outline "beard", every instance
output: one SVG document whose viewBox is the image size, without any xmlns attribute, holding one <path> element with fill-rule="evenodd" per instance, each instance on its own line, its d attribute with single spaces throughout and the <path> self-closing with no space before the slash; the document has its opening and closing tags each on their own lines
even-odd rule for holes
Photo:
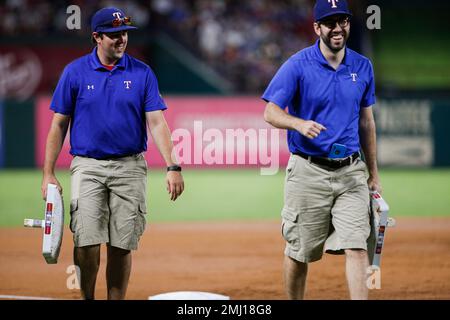
<svg viewBox="0 0 450 320">
<path fill-rule="evenodd" d="M 332 52 L 336 53 L 343 49 L 345 46 L 349 36 L 349 32 L 348 32 L 344 29 L 339 32 L 334 32 L 330 31 L 327 35 L 322 33 L 320 37 L 323 42 Z"/>
</svg>

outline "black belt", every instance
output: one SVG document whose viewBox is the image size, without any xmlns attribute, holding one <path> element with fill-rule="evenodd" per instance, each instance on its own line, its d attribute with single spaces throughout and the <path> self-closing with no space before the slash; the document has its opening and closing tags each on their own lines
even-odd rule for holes
<svg viewBox="0 0 450 320">
<path fill-rule="evenodd" d="M 115 160 L 128 157 L 134 157 L 138 155 L 139 154 L 125 154 L 121 155 L 113 155 L 106 157 L 100 160 Z"/>
<path fill-rule="evenodd" d="M 296 152 L 292 154 L 294 154 L 299 156 L 315 164 L 326 166 L 330 168 L 337 169 L 347 166 L 351 164 L 360 156 L 359 152 L 356 152 L 350 156 L 346 158 L 333 160 L 333 159 L 317 157 L 310 156 L 301 152 Z"/>
<path fill-rule="evenodd" d="M 94 158 L 92 159 L 101 160 L 116 160 L 122 158 L 134 156 L 138 155 L 139 153 L 137 154 L 133 154 L 115 155 L 111 155 L 104 157 L 98 158 Z M 92 158 L 92 157 L 81 155 L 75 155 L 77 156 L 87 158 Z"/>
</svg>

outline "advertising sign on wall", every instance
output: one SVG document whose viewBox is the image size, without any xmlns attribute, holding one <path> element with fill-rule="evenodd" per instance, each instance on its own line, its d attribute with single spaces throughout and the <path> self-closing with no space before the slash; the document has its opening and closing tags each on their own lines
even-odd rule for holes
<svg viewBox="0 0 450 320">
<path fill-rule="evenodd" d="M 381 100 L 377 104 L 374 110 L 376 118 L 376 122 L 378 135 L 378 161 L 381 166 L 432 166 L 434 161 L 433 126 L 431 119 L 432 105 L 431 101 L 421 100 Z"/>
</svg>

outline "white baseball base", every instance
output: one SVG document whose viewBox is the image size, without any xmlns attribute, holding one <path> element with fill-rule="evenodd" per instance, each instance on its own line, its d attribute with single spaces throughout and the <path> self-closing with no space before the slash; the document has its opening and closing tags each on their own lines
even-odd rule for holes
<svg viewBox="0 0 450 320">
<path fill-rule="evenodd" d="M 172 292 L 160 294 L 148 297 L 148 300 L 230 300 L 230 297 L 218 294 L 206 292 L 192 291 L 180 291 L 176 292 Z"/>
<path fill-rule="evenodd" d="M 371 192 L 372 210 L 372 223 L 375 230 L 375 235 L 373 251 L 368 253 L 371 258 L 371 265 L 380 268 L 382 248 L 384 244 L 386 228 L 395 226 L 396 222 L 393 218 L 388 218 L 389 209 L 388 205 L 378 192 Z"/>
<path fill-rule="evenodd" d="M 44 220 L 32 219 L 24 219 L 24 227 L 43 228 L 43 243 L 42 252 L 45 259 L 48 264 L 56 264 L 58 259 L 63 236 L 64 218 L 64 209 L 63 200 L 55 184 L 48 184 L 46 204 L 44 214 Z"/>
</svg>

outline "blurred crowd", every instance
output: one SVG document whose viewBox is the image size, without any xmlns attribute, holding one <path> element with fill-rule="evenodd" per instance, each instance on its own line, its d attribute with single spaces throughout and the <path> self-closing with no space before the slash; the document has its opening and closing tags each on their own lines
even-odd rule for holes
<svg viewBox="0 0 450 320">
<path fill-rule="evenodd" d="M 314 38 L 312 27 L 312 10 L 313 0 L 248 0 L 244 1 L 234 0 L 154 0 L 152 10 L 160 17 L 160 21 L 176 33 L 180 35 L 183 42 L 195 46 L 198 52 L 206 62 L 227 79 L 231 81 L 236 91 L 246 93 L 261 91 L 266 85 L 282 62 L 294 53 L 310 44 Z"/>
<path fill-rule="evenodd" d="M 12 36 L 29 35 L 38 36 L 68 34 L 72 35 L 77 32 L 80 35 L 86 35 L 90 33 L 90 20 L 95 11 L 103 7 L 110 6 L 116 6 L 124 10 L 128 15 L 132 16 L 135 24 L 141 26 L 145 29 L 149 26 L 150 18 L 150 14 L 149 7 L 152 1 L 134 1 L 130 0 L 120 1 L 110 1 L 103 0 L 99 1 L 77 0 L 62 1 L 62 0 L 51 1 L 47 0 L 5 0 L 0 2 L 0 14 L 2 18 L 0 21 L 0 35 L 8 35 Z M 80 7 L 81 11 L 81 30 L 69 30 L 66 25 L 66 21 L 70 14 L 67 10 L 72 5 L 76 5 Z"/>
<path fill-rule="evenodd" d="M 132 19 L 142 33 L 153 28 L 168 33 L 201 60 L 205 62 L 224 78 L 231 82 L 236 92 L 245 93 L 261 92 L 284 60 L 297 51 L 311 44 L 315 37 L 312 27 L 312 12 L 313 0 L 199 0 L 91 1 L 83 0 L 60 1 L 6 0 L 0 8 L 0 33 L 4 35 L 44 35 L 74 33 L 66 28 L 67 6 L 74 4 L 81 7 L 81 30 L 75 31 L 82 36 L 90 33 L 90 17 L 99 8 L 112 5 L 123 9 Z"/>
</svg>

